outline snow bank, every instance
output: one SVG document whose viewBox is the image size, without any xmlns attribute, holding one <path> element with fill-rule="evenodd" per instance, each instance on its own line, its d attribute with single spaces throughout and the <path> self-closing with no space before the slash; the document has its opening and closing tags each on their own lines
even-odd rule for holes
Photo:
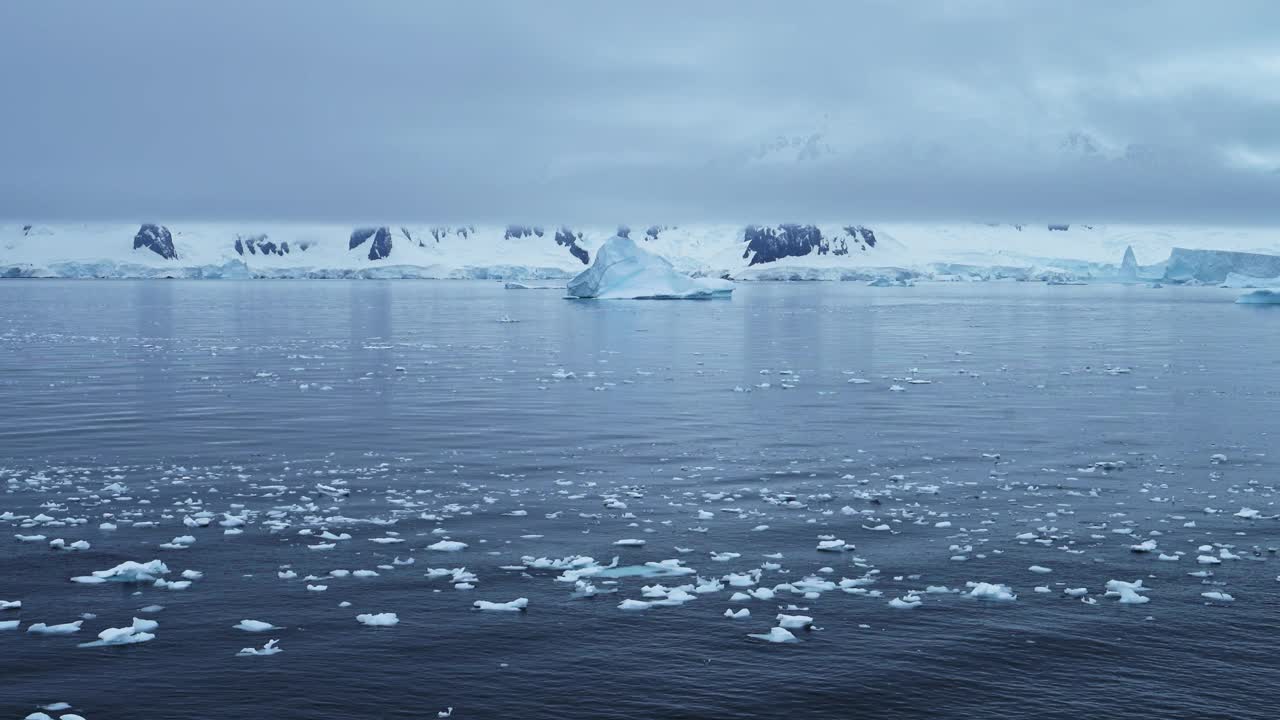
<svg viewBox="0 0 1280 720">
<path fill-rule="evenodd" d="M 593 265 L 569 281 L 567 289 L 570 296 L 578 298 L 611 299 L 704 299 L 729 295 L 733 289 L 732 283 L 725 280 L 692 277 L 676 271 L 669 261 L 641 248 L 631 239 L 615 235 L 597 251 Z"/>
</svg>

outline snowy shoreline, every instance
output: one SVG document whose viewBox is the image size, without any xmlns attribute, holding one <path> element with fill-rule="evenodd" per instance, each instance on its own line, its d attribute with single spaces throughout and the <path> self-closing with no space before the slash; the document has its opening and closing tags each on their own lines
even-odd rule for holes
<svg viewBox="0 0 1280 720">
<path fill-rule="evenodd" d="M 895 224 L 857 225 L 708 225 L 572 228 L 548 226 L 390 226 L 355 228 L 349 226 L 267 223 L 111 224 L 0 225 L 0 278 L 169 279 L 457 279 L 517 282 L 567 281 L 586 268 L 606 241 L 619 231 L 687 276 L 745 281 L 835 281 L 898 285 L 930 281 L 1129 282 L 1260 285 L 1280 276 L 1280 233 L 1270 228 L 1234 228 L 1074 225 Z"/>
</svg>

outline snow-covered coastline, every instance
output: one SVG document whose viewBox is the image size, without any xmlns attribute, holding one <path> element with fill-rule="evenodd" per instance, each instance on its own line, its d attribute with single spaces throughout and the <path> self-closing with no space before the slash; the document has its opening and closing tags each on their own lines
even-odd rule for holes
<svg viewBox="0 0 1280 720">
<path fill-rule="evenodd" d="M 1213 283 L 1280 276 L 1280 244 L 1280 228 L 1050 224 L 875 224 L 630 226 L 620 229 L 646 250 L 668 260 L 679 273 L 739 280 L 818 280 L 875 282 L 996 280 L 1126 282 L 1149 281 Z M 429 226 L 416 225 L 354 226 L 283 223 L 174 223 L 161 224 L 105 223 L 77 224 L 0 224 L 0 277 L 245 279 L 252 278 L 385 278 L 535 280 L 567 280 L 583 270 L 601 246 L 621 228 L 523 225 Z M 1131 248 L 1134 264 L 1123 261 Z"/>
</svg>

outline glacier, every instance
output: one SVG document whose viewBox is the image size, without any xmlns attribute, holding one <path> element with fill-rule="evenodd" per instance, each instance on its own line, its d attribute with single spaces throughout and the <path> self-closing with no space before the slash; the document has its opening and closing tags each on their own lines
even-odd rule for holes
<svg viewBox="0 0 1280 720">
<path fill-rule="evenodd" d="M 911 281 L 1148 282 L 1211 284 L 1280 278 L 1280 234 L 1271 229 L 1141 225 L 930 223 L 859 223 L 751 225 L 712 224 L 615 226 L 319 224 L 254 222 L 148 223 L 0 223 L 0 278 L 162 278 L 195 279 L 310 278 L 321 279 L 484 279 L 518 283 L 566 282 L 588 267 L 611 238 L 618 236 L 667 261 L 676 272 L 699 278 L 726 278 L 738 281 L 847 281 L 900 285 Z"/>
<path fill-rule="evenodd" d="M 616 235 L 605 243 L 597 253 L 591 266 L 569 281 L 567 288 L 569 296 L 582 299 L 708 299 L 720 296 L 728 296 L 733 290 L 732 282 L 720 279 L 695 277 L 677 272 L 669 261 L 638 246 L 635 241 L 621 235 Z"/>
</svg>

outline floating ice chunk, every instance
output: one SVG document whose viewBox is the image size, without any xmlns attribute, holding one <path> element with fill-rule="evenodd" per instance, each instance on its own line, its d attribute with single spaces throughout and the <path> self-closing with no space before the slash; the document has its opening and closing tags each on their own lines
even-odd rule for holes
<svg viewBox="0 0 1280 720">
<path fill-rule="evenodd" d="M 1222 563 L 1220 558 L 1210 555 L 1199 555 L 1197 558 L 1197 563 L 1204 565 L 1217 565 Z"/>
<path fill-rule="evenodd" d="M 81 551 L 90 549 L 91 545 L 87 541 L 81 540 L 70 543 L 61 538 L 57 538 L 49 542 L 50 547 L 54 549 L 72 551 Z"/>
<path fill-rule="evenodd" d="M 241 657 L 246 656 L 267 656 L 276 654 L 282 652 L 282 649 L 278 647 L 278 639 L 271 639 L 261 648 L 246 647 L 240 650 L 236 655 Z"/>
<path fill-rule="evenodd" d="M 1131 582 L 1116 580 L 1109 580 L 1106 584 L 1106 597 L 1118 597 L 1118 602 L 1122 604 L 1144 604 L 1149 602 L 1150 598 L 1139 593 L 1146 590 L 1141 579 Z"/>
<path fill-rule="evenodd" d="M 484 611 L 513 612 L 520 612 L 526 610 L 529 602 L 527 598 L 522 597 L 508 602 L 502 603 L 498 603 L 480 600 L 474 602 L 473 604 L 476 609 Z"/>
<path fill-rule="evenodd" d="M 170 542 L 160 544 L 159 548 L 174 550 L 182 550 L 187 549 L 196 542 L 196 538 L 191 535 L 186 535 L 173 538 Z"/>
<path fill-rule="evenodd" d="M 619 603 L 618 608 L 619 610 L 634 611 L 647 610 L 652 606 L 652 602 L 630 599 L 625 599 Z"/>
<path fill-rule="evenodd" d="M 1087 588 L 1067 588 L 1063 590 L 1064 594 L 1071 597 L 1081 597 L 1087 595 L 1088 591 Z"/>
<path fill-rule="evenodd" d="M 442 540 L 428 546 L 427 549 L 435 551 L 446 552 L 458 552 L 468 547 L 467 543 L 456 541 Z"/>
<path fill-rule="evenodd" d="M 21 609 L 22 605 L 22 601 L 0 601 L 0 611 L 7 610 L 14 610 Z"/>
<path fill-rule="evenodd" d="M 374 627 L 389 627 L 398 624 L 399 620 L 396 613 L 380 613 L 376 614 L 360 614 L 356 616 L 356 620 L 364 625 Z"/>
<path fill-rule="evenodd" d="M 1260 515 L 1260 511 L 1245 507 L 1234 514 L 1235 517 L 1247 519 L 1257 519 Z"/>
<path fill-rule="evenodd" d="M 1017 597 L 1007 585 L 983 582 L 967 582 L 966 586 L 970 588 L 969 596 L 978 599 L 984 599 L 996 601 L 1015 601 Z"/>
<path fill-rule="evenodd" d="M 913 609 L 919 607 L 923 602 L 919 596 L 913 593 L 909 593 L 899 598 L 893 598 L 888 602 L 889 606 L 898 609 Z"/>
<path fill-rule="evenodd" d="M 733 619 L 745 619 L 750 617 L 750 610 L 746 608 L 742 608 L 736 611 L 732 609 L 726 609 L 723 616 Z"/>
<path fill-rule="evenodd" d="M 627 237 L 615 236 L 604 243 L 596 252 L 593 264 L 571 280 L 567 285 L 568 295 L 575 298 L 624 299 L 706 299 L 719 296 L 728 296 L 734 289 L 731 281 L 707 278 L 694 278 L 677 272 L 668 260 L 644 250 Z"/>
<path fill-rule="evenodd" d="M 83 620 L 78 620 L 73 622 L 54 625 L 48 625 L 45 623 L 38 623 L 28 626 L 27 631 L 29 633 L 52 635 L 61 635 L 72 634 L 80 631 Z"/>
<path fill-rule="evenodd" d="M 1224 592 L 1216 591 L 1207 592 L 1201 593 L 1202 597 L 1215 601 L 1222 602 L 1230 602 L 1234 601 L 1234 597 Z"/>
<path fill-rule="evenodd" d="M 640 547 L 645 545 L 647 541 L 640 539 L 621 539 L 613 542 L 613 545 L 625 547 Z"/>
<path fill-rule="evenodd" d="M 778 626 L 790 630 L 794 630 L 809 629 L 813 623 L 813 618 L 809 616 L 799 615 L 789 615 L 780 613 L 775 617 L 778 621 Z"/>
<path fill-rule="evenodd" d="M 269 623 L 250 619 L 243 619 L 232 628 L 250 632 L 263 632 L 280 628 Z"/>
<path fill-rule="evenodd" d="M 32 543 L 37 542 L 42 542 L 46 540 L 46 536 L 42 535 L 31 535 L 15 534 L 16 539 L 21 542 L 28 542 Z"/>
<path fill-rule="evenodd" d="M 140 643 L 149 641 L 155 638 L 153 631 L 158 628 L 158 622 L 151 620 L 133 618 L 132 625 L 121 628 L 107 628 L 98 634 L 99 640 L 80 644 L 79 647 L 84 648 L 123 645 Z"/>
<path fill-rule="evenodd" d="M 161 561 L 157 559 L 146 563 L 140 563 L 133 561 L 126 561 L 108 570 L 95 571 L 89 576 L 73 577 L 71 581 L 84 584 L 98 584 L 108 582 L 135 583 L 151 583 L 160 576 L 169 573 L 167 566 Z"/>
<path fill-rule="evenodd" d="M 1157 542 L 1153 539 L 1149 539 L 1142 542 L 1142 543 L 1130 545 L 1131 552 L 1139 553 L 1147 553 L 1156 550 L 1157 546 Z"/>
<path fill-rule="evenodd" d="M 1053 572 L 1050 568 L 1038 565 L 1032 565 L 1027 569 L 1031 572 L 1039 574 L 1047 574 Z"/>
<path fill-rule="evenodd" d="M 1280 304 L 1280 291 L 1269 289 L 1256 289 L 1239 296 L 1235 302 L 1238 304 Z"/>
<path fill-rule="evenodd" d="M 795 643 L 799 641 L 787 628 L 775 626 L 768 633 L 758 634 L 749 634 L 747 637 L 773 643 Z"/>
<path fill-rule="evenodd" d="M 11 630 L 17 629 L 21 621 L 15 620 L 9 621 L 0 621 L 0 631 Z"/>
<path fill-rule="evenodd" d="M 818 551 L 829 552 L 842 552 L 846 550 L 854 550 L 855 546 L 851 544 L 846 544 L 843 540 L 837 539 L 828 539 L 826 540 L 820 540 L 816 548 Z"/>
</svg>

